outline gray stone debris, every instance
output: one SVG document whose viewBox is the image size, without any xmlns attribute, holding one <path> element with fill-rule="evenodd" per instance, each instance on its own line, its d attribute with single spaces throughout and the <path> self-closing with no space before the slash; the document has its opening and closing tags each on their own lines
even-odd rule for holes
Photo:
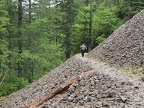
<svg viewBox="0 0 144 108">
<path fill-rule="evenodd" d="M 144 69 L 144 10 L 139 13 L 140 14 L 135 15 L 132 19 L 128 21 L 124 24 L 107 38 L 107 39 L 89 53 L 89 56 L 94 58 L 98 58 L 105 61 L 110 63 L 111 64 L 116 64 L 120 66 L 127 67 L 125 66 L 138 67 L 143 67 Z"/>
<path fill-rule="evenodd" d="M 33 83 L 29 86 L 19 91 L 8 97 L 5 101 L 0 103 L 1 108 L 20 108 L 32 102 L 38 101 L 41 98 L 46 95 L 51 91 L 56 88 L 63 83 L 67 82 L 70 79 L 74 76 L 77 76 L 81 74 L 90 70 L 94 70 L 94 73 L 86 77 L 84 77 L 79 80 L 74 84 L 68 88 L 67 92 L 60 96 L 57 96 L 47 101 L 42 103 L 39 107 L 40 108 L 143 108 L 144 106 L 144 87 L 143 83 L 137 80 L 137 79 L 124 74 L 119 69 L 109 66 L 104 63 L 97 61 L 96 59 L 84 58 L 81 57 L 80 54 L 76 55 L 65 62 L 45 76 L 37 81 Z M 73 69 L 73 72 L 71 72 L 71 69 Z"/>
</svg>

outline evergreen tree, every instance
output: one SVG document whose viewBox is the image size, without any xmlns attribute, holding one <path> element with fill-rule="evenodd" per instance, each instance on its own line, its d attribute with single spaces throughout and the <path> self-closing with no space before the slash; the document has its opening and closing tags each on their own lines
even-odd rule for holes
<svg viewBox="0 0 144 108">
<path fill-rule="evenodd" d="M 144 4 L 143 0 L 122 0 L 117 2 L 117 8 L 118 6 L 117 11 L 117 13 L 118 17 L 124 20 L 125 21 L 129 20 L 130 19 L 135 15 L 140 12 L 140 11 L 144 9 Z"/>
<path fill-rule="evenodd" d="M 40 77 L 51 70 L 53 68 L 59 64 L 63 61 L 63 53 L 60 47 L 60 43 L 56 42 L 56 37 L 58 40 L 58 30 L 54 30 L 58 27 L 60 26 L 56 25 L 55 25 L 59 19 L 57 16 L 59 12 L 57 12 L 58 10 L 59 9 L 51 5 L 53 4 L 49 2 L 51 1 L 39 0 L 41 1 L 36 0 L 38 1 L 35 3 L 31 4 L 31 12 L 33 13 L 32 18 L 33 19 L 32 22 L 25 27 L 24 27 L 23 31 L 24 31 L 23 35 L 25 36 L 24 40 L 24 46 L 22 56 L 25 62 L 23 66 L 24 66 L 24 77 L 28 78 L 30 82 Z M 27 61 L 29 64 L 29 66 L 27 66 Z M 40 15 L 39 12 L 39 11 L 41 11 Z"/>
<path fill-rule="evenodd" d="M 77 5 L 75 1 L 73 0 L 63 0 L 65 1 L 61 2 L 61 11 L 63 14 L 62 18 L 62 22 L 61 25 L 62 23 L 61 29 L 62 27 L 62 32 L 64 36 L 64 41 L 63 41 L 64 43 L 63 44 L 65 48 L 65 55 L 67 59 L 70 57 L 71 51 L 71 46 L 72 42 L 71 44 L 72 34 L 72 27 L 74 23 L 77 12 Z"/>
<path fill-rule="evenodd" d="M 9 22 L 8 13 L 6 9 L 6 5 L 1 1 L 0 2 L 0 82 L 1 80 L 0 84 L 0 86 L 3 81 L 3 77 L 4 78 L 6 73 L 8 70 L 8 65 L 7 67 L 8 59 L 8 53 L 9 55 L 8 44 L 7 39 L 8 33 L 6 27 L 7 26 Z"/>
<path fill-rule="evenodd" d="M 22 25 L 23 21 L 22 23 L 23 16 L 22 18 L 23 13 L 22 0 L 18 0 L 18 30 L 19 28 L 18 33 L 18 57 L 19 59 L 17 64 L 18 66 L 18 76 L 21 77 L 22 75 L 22 65 L 21 67 L 22 63 L 21 65 L 22 61 L 22 60 L 20 56 L 22 53 Z"/>
</svg>

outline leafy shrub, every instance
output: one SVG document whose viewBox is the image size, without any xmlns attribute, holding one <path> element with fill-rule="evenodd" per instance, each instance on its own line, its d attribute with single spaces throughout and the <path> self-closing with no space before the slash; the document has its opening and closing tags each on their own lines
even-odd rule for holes
<svg viewBox="0 0 144 108">
<path fill-rule="evenodd" d="M 5 96 L 10 94 L 28 85 L 28 81 L 26 79 L 22 78 L 15 77 L 17 78 L 6 79 L 6 81 L 4 81 L 0 87 L 0 96 Z"/>
<path fill-rule="evenodd" d="M 96 39 L 96 43 L 99 44 L 103 41 L 105 40 L 104 35 L 101 36 L 100 36 Z"/>
</svg>

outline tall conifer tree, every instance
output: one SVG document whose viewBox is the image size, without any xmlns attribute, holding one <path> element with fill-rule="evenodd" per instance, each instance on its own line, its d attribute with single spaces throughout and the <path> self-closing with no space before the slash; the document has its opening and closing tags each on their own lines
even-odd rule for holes
<svg viewBox="0 0 144 108">
<path fill-rule="evenodd" d="M 61 2 L 61 6 L 62 10 L 60 10 L 64 13 L 63 16 L 62 25 L 61 27 L 64 35 L 65 35 L 64 39 L 64 43 L 63 44 L 65 48 L 65 54 L 66 58 L 69 58 L 71 53 L 71 45 L 72 31 L 72 25 L 74 24 L 74 20 L 77 13 L 76 9 L 77 7 L 76 2 L 75 4 L 75 0 L 63 0 L 65 1 Z"/>
</svg>

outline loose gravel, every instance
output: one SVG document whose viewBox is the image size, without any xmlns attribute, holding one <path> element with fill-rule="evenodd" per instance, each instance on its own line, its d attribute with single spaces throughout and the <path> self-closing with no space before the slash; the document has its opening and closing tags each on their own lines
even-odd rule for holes
<svg viewBox="0 0 144 108">
<path fill-rule="evenodd" d="M 110 63 L 111 64 L 116 64 L 120 66 L 121 67 L 132 67 L 136 68 L 140 67 L 143 68 L 143 72 L 144 70 L 144 10 L 142 10 L 139 14 L 135 15 L 135 16 L 120 27 L 115 31 L 104 41 L 98 46 L 95 48 L 89 53 L 90 57 L 97 58 L 98 58 L 101 60 L 103 60 Z"/>
<path fill-rule="evenodd" d="M 73 77 L 77 76 L 85 72 L 92 70 L 95 72 L 89 76 L 83 78 L 71 86 L 70 87 L 67 92 L 60 96 L 57 96 L 43 103 L 38 107 L 41 108 L 144 108 L 144 84 L 135 77 L 134 77 L 124 74 L 122 70 L 114 67 L 112 67 L 107 64 L 91 58 L 83 57 L 82 58 L 80 54 L 78 54 L 69 59 L 58 67 L 42 78 L 37 81 L 33 83 L 29 86 L 15 93 L 10 96 L 4 101 L 0 103 L 0 107 L 3 108 L 21 108 L 26 105 L 32 102 L 38 101 L 41 98 L 46 95 L 51 91 L 56 88 L 63 83 L 64 83 Z M 35 107 L 30 107 L 33 108 Z"/>
</svg>

